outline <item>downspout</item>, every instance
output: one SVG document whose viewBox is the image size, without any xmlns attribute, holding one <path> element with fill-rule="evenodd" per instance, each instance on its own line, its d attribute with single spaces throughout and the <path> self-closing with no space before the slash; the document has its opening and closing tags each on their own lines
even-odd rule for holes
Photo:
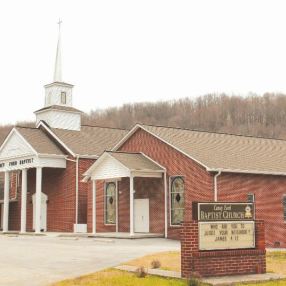
<svg viewBox="0 0 286 286">
<path fill-rule="evenodd" d="M 75 223 L 77 226 L 78 222 L 78 203 L 79 199 L 78 199 L 79 183 L 79 157 L 80 156 L 76 155 L 76 208 L 75 213 L 76 211 L 75 218 Z"/>
<path fill-rule="evenodd" d="M 221 174 L 221 170 L 220 169 L 217 173 L 217 174 L 214 175 L 214 201 L 217 202 L 218 200 L 218 191 L 217 180 L 218 176 L 222 175 Z"/>
</svg>

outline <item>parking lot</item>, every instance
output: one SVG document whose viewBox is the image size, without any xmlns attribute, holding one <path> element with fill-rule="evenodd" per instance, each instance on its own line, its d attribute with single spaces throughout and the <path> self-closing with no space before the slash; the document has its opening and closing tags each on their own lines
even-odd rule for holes
<svg viewBox="0 0 286 286">
<path fill-rule="evenodd" d="M 157 252 L 179 250 L 180 246 L 180 242 L 163 239 L 140 239 L 136 240 L 118 239 L 104 239 L 65 237 L 59 237 L 51 235 L 38 237 L 34 236 L 0 235 L 0 250 L 1 254 L 0 265 L 0 285 L 14 285 L 21 286 L 48 285 L 53 282 L 97 271 L 109 267 L 115 266 L 131 259 Z"/>
</svg>

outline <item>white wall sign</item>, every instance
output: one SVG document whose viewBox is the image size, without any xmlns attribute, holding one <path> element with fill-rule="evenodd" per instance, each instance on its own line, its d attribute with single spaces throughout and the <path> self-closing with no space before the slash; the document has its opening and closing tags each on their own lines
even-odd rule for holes
<svg viewBox="0 0 286 286">
<path fill-rule="evenodd" d="M 254 221 L 225 221 L 220 222 L 199 222 L 199 250 L 213 250 L 234 249 L 255 248 L 255 226 Z"/>
</svg>

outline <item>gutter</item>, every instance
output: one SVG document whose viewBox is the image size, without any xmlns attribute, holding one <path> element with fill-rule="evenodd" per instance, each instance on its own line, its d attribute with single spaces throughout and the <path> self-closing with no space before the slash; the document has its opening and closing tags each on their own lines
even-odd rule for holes
<svg viewBox="0 0 286 286">
<path fill-rule="evenodd" d="M 220 169 L 214 176 L 214 201 L 217 202 L 218 200 L 218 191 L 217 180 L 218 176 L 220 176 L 222 171 Z"/>
</svg>

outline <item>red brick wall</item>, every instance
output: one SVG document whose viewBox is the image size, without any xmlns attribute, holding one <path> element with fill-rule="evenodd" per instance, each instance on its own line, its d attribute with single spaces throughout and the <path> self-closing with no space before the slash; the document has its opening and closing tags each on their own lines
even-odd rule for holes
<svg viewBox="0 0 286 286">
<path fill-rule="evenodd" d="M 266 245 L 268 247 L 274 247 L 275 242 L 279 242 L 281 247 L 286 247 L 286 223 L 283 218 L 283 206 L 282 201 L 283 195 L 286 195 L 286 177 L 282 176 L 235 174 L 226 174 L 224 173 L 218 177 L 218 199 L 221 201 L 246 201 L 248 193 L 255 193 L 256 215 L 257 219 L 265 221 Z"/>
<path fill-rule="evenodd" d="M 180 175 L 184 176 L 185 182 L 185 219 L 190 220 L 192 212 L 192 201 L 212 201 L 214 196 L 213 193 L 213 175 L 209 174 L 206 170 L 195 162 L 173 148 L 143 130 L 140 129 L 131 136 L 120 149 L 121 151 L 134 152 L 142 152 L 160 164 L 167 169 L 168 186 L 169 184 L 169 177 L 172 176 Z M 170 227 L 169 212 L 168 210 L 168 237 L 171 238 L 179 239 L 180 235 L 180 227 Z M 164 201 L 162 201 L 156 206 L 159 208 L 164 207 Z M 168 187 L 168 195 L 169 193 L 169 185 Z M 169 204 L 169 198 L 168 200 L 168 206 Z"/>
<path fill-rule="evenodd" d="M 76 163 L 68 160 L 66 169 L 50 168 L 43 168 L 42 181 L 42 192 L 48 196 L 47 211 L 47 231 L 69 232 L 73 232 L 73 226 L 75 222 L 75 217 L 76 213 L 75 209 L 76 203 L 75 189 L 76 181 Z M 78 219 L 78 223 L 87 223 L 87 201 L 88 185 L 81 182 L 83 173 L 89 168 L 95 160 L 81 159 L 79 161 L 79 198 Z M 33 211 L 32 196 L 35 192 L 36 174 L 36 169 L 28 169 L 28 183 L 27 206 L 27 231 L 32 231 Z M 9 230 L 20 230 L 21 197 L 21 191 L 19 187 L 18 198 L 18 202 L 10 203 L 9 210 Z M 11 194 L 15 191 L 11 190 Z M 21 186 L 21 180 L 19 182 Z"/>
<path fill-rule="evenodd" d="M 181 267 L 182 277 L 189 278 L 194 272 L 204 277 L 211 276 L 236 275 L 243 274 L 266 273 L 265 245 L 264 226 L 264 221 L 255 221 L 256 241 L 256 249 L 227 250 L 211 251 L 199 251 L 198 240 L 198 221 L 184 222 L 181 234 Z"/>
</svg>

